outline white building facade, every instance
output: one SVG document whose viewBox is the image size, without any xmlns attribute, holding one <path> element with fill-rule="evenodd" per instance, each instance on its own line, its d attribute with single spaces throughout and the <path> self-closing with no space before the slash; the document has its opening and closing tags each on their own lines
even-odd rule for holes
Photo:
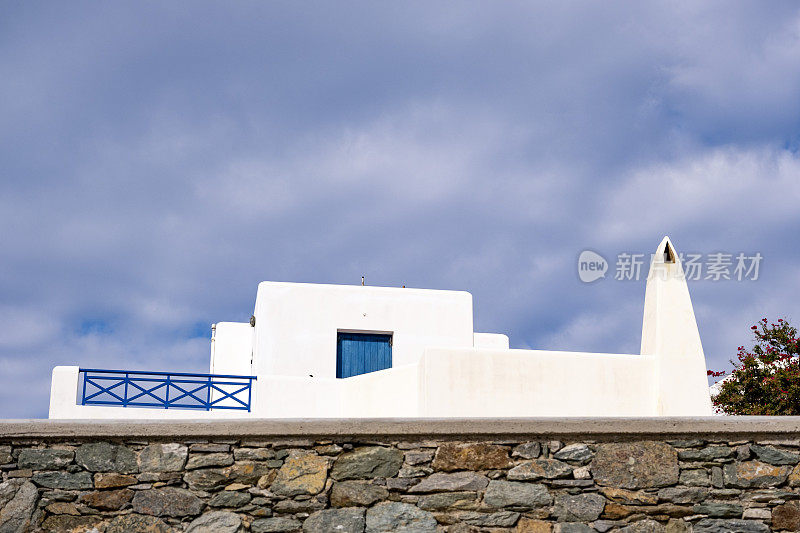
<svg viewBox="0 0 800 533">
<path fill-rule="evenodd" d="M 69 419 L 128 418 L 252 418 L 459 417 L 609 416 L 703 416 L 712 414 L 703 350 L 683 270 L 672 244 L 664 237 L 653 258 L 646 287 L 640 354 L 617 354 L 509 349 L 509 338 L 502 334 L 474 332 L 472 298 L 468 292 L 397 288 L 264 282 L 259 285 L 253 317 L 249 323 L 220 322 L 214 326 L 209 375 L 164 374 L 152 378 L 73 367 L 55 367 L 51 387 L 50 418 Z"/>
</svg>

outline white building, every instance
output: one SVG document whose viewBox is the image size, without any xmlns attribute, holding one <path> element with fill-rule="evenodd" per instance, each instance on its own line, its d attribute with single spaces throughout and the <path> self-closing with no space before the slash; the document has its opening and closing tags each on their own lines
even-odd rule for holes
<svg viewBox="0 0 800 533">
<path fill-rule="evenodd" d="M 100 418 L 199 418 L 232 417 L 284 418 L 353 417 L 520 417 L 543 416 L 695 416 L 712 414 L 704 355 L 682 267 L 670 240 L 666 236 L 653 256 L 646 287 L 640 354 L 616 354 L 510 349 L 505 334 L 473 332 L 472 296 L 466 292 L 376 287 L 264 282 L 259 285 L 253 317 L 249 323 L 218 322 L 212 339 L 210 375 L 170 375 L 113 373 L 58 366 L 53 371 L 49 418 L 91 419 Z"/>
</svg>

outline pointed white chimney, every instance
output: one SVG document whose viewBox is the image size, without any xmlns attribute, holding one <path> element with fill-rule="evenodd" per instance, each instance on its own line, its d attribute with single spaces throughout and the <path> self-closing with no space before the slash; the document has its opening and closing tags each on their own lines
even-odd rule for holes
<svg viewBox="0 0 800 533">
<path fill-rule="evenodd" d="M 641 354 L 656 356 L 657 414 L 669 416 L 704 416 L 713 414 L 706 374 L 707 369 L 704 354 L 684 272 L 679 257 L 668 237 L 663 238 L 651 262 L 646 288 L 642 331 Z"/>
</svg>

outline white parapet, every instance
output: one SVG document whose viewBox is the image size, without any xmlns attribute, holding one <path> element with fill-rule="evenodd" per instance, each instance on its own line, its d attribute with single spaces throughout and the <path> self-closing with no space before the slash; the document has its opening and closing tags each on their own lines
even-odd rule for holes
<svg viewBox="0 0 800 533">
<path fill-rule="evenodd" d="M 79 366 L 57 366 L 52 370 L 49 410 L 49 418 L 53 419 L 76 418 L 81 418 L 83 417 L 74 415 L 80 412 L 78 400 Z M 84 418 L 91 418 L 89 415 Z"/>
<path fill-rule="evenodd" d="M 481 333 L 475 332 L 473 335 L 473 348 L 498 349 L 509 349 L 510 344 L 508 336 L 504 334 L 488 333 Z"/>
<path fill-rule="evenodd" d="M 247 418 L 252 416 L 251 412 L 231 410 L 220 410 L 210 411 L 195 409 L 169 409 L 86 405 L 80 405 L 80 377 L 79 366 L 56 366 L 52 372 L 49 414 L 49 419 L 63 419 L 106 420 L 123 419 L 127 420 L 146 419 L 204 419 L 227 418 Z"/>
<path fill-rule="evenodd" d="M 210 373 L 215 374 L 238 375 L 252 375 L 252 362 L 254 329 L 249 323 L 219 322 L 212 327 L 213 335 L 211 341 L 211 350 Z"/>
</svg>

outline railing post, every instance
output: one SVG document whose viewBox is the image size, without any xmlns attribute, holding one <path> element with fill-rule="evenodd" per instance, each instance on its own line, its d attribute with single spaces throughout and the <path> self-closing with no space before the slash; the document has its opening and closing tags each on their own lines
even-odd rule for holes
<svg viewBox="0 0 800 533">
<path fill-rule="evenodd" d="M 126 372 L 125 376 L 124 387 L 123 403 L 123 407 L 127 407 L 128 397 L 128 392 L 129 374 Z"/>
<path fill-rule="evenodd" d="M 209 411 L 211 410 L 211 391 L 212 377 L 210 374 L 208 377 L 207 391 L 206 410 Z"/>
<path fill-rule="evenodd" d="M 247 411 L 251 413 L 251 408 L 252 388 L 252 378 L 249 378 L 248 383 L 248 392 Z"/>
<path fill-rule="evenodd" d="M 83 383 L 82 392 L 81 405 L 85 405 L 86 399 L 86 381 L 87 373 L 83 371 Z M 80 375 L 80 370 L 79 373 Z"/>
<path fill-rule="evenodd" d="M 169 397 L 170 379 L 170 375 L 168 374 L 166 378 L 166 384 L 165 405 L 165 409 L 169 409 Z"/>
</svg>

